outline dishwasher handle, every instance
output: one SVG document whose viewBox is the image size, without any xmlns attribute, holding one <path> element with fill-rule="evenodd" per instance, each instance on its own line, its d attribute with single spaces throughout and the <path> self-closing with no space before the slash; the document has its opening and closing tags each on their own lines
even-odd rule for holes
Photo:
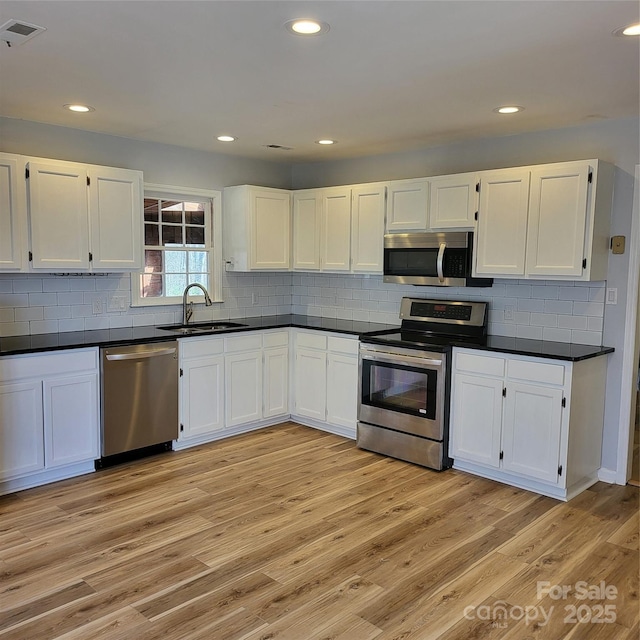
<svg viewBox="0 0 640 640">
<path fill-rule="evenodd" d="M 150 350 L 146 351 L 115 354 L 107 354 L 106 359 L 110 361 L 135 360 L 152 358 L 161 356 L 172 355 L 176 353 L 176 348 L 164 348 L 162 349 Z"/>
</svg>

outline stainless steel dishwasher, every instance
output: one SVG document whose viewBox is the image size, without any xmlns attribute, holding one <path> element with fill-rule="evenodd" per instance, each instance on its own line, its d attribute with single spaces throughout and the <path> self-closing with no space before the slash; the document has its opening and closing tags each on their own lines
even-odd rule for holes
<svg viewBox="0 0 640 640">
<path fill-rule="evenodd" d="M 176 341 L 101 348 L 101 459 L 96 462 L 96 467 L 100 468 L 155 452 L 172 448 L 172 441 L 178 437 L 178 345 Z"/>
</svg>

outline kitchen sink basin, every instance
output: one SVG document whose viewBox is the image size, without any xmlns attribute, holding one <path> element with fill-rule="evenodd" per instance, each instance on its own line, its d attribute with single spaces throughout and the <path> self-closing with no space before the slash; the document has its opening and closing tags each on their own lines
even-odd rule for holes
<svg viewBox="0 0 640 640">
<path fill-rule="evenodd" d="M 234 328 L 246 327 L 247 325 L 239 323 L 229 322 L 208 322 L 206 323 L 196 323 L 185 325 L 180 324 L 161 326 L 158 329 L 186 335 L 202 333 L 206 333 L 226 330 Z"/>
</svg>

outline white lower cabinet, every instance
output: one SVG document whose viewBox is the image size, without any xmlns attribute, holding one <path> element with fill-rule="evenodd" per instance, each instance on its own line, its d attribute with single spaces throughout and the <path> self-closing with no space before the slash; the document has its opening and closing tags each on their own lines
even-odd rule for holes
<svg viewBox="0 0 640 640">
<path fill-rule="evenodd" d="M 295 355 L 293 386 L 293 392 L 295 399 L 292 415 L 297 421 L 351 438 L 355 438 L 357 418 L 358 370 L 358 341 L 356 337 L 340 337 L 317 331 L 296 330 L 294 335 Z"/>
<path fill-rule="evenodd" d="M 44 354 L 5 357 L 0 360 L 0 493 L 5 493 L 88 472 L 94 470 L 94 461 L 98 456 L 99 416 L 98 407 L 98 349 L 87 349 Z"/>
<path fill-rule="evenodd" d="M 454 467 L 560 499 L 567 500 L 597 481 L 600 463 L 604 410 L 604 394 L 606 375 L 606 358 L 599 357 L 575 362 L 482 352 L 477 350 L 454 349 L 452 383 L 450 439 L 450 454 L 454 461 Z"/>
<path fill-rule="evenodd" d="M 218 336 L 191 337 L 180 340 L 180 434 L 174 448 L 181 449 L 275 423 L 280 418 L 289 418 L 288 390 L 289 386 L 289 329 Z"/>
</svg>

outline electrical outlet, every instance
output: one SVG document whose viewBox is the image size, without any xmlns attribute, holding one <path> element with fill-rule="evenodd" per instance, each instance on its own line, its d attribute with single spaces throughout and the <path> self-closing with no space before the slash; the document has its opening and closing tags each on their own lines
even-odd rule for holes
<svg viewBox="0 0 640 640">
<path fill-rule="evenodd" d="M 513 321 L 514 317 L 514 308 L 511 306 L 506 306 L 504 310 L 504 319 L 507 321 Z"/>
<path fill-rule="evenodd" d="M 609 288 L 607 289 L 606 290 L 606 304 L 611 305 L 616 305 L 617 303 L 617 288 Z"/>
<path fill-rule="evenodd" d="M 94 298 L 92 305 L 92 312 L 94 315 L 98 315 L 103 314 L 104 305 L 103 304 L 103 300 L 100 298 Z"/>
</svg>

